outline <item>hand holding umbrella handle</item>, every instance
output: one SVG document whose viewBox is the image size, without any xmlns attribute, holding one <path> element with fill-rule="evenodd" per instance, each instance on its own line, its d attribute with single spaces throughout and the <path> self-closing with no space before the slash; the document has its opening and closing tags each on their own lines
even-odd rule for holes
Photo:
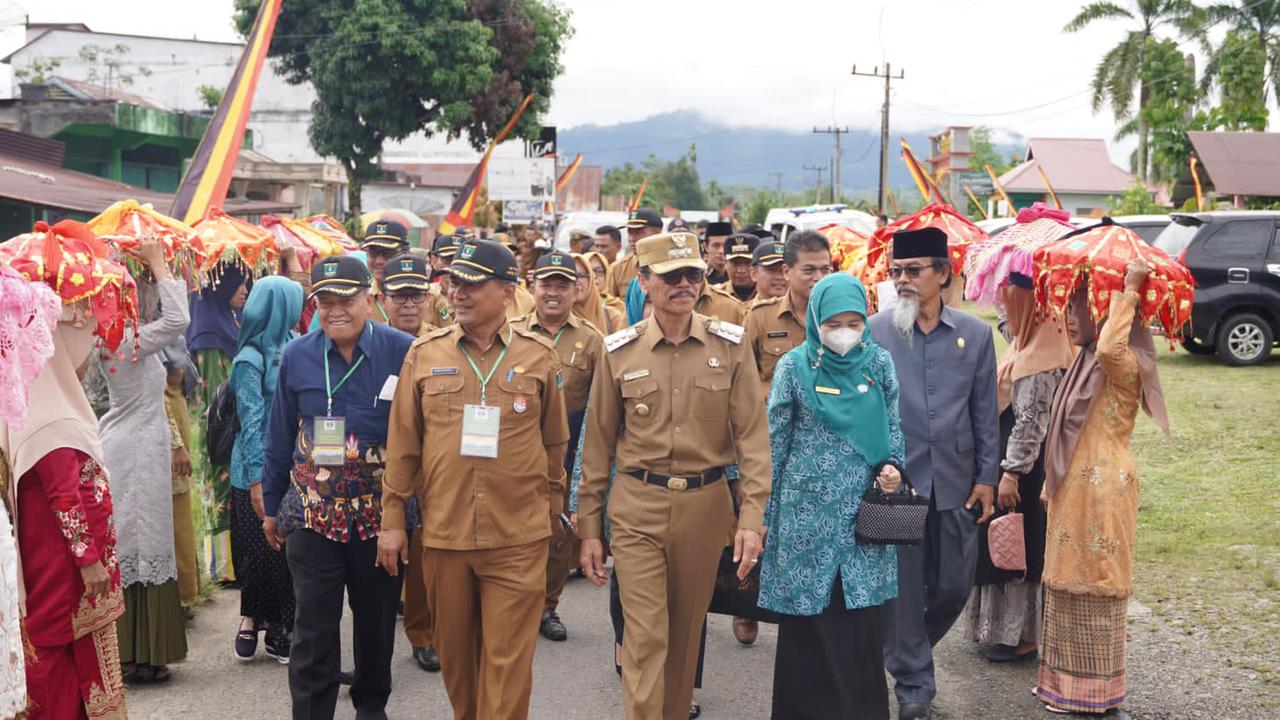
<svg viewBox="0 0 1280 720">
<path fill-rule="evenodd" d="M 1124 287 L 1126 292 L 1139 292 L 1142 285 L 1150 274 L 1151 269 L 1148 263 L 1142 258 L 1135 258 L 1127 263 L 1125 272 Z"/>
</svg>

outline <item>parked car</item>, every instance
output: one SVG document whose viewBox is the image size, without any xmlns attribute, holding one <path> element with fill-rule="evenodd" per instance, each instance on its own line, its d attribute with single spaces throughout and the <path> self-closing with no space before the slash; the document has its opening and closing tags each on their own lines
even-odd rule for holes
<svg viewBox="0 0 1280 720">
<path fill-rule="evenodd" d="M 627 239 L 627 231 L 625 227 L 629 213 L 616 211 L 599 211 L 595 212 L 573 212 L 565 213 L 560 219 L 555 230 L 554 247 L 568 253 L 570 233 L 575 230 L 583 230 L 594 235 L 596 229 L 604 225 L 614 225 L 620 229 L 623 242 L 623 249 L 620 255 L 629 252 L 629 243 Z"/>
<path fill-rule="evenodd" d="M 1191 352 L 1199 354 L 1217 354 L 1229 365 L 1257 365 L 1267 360 L 1280 333 L 1280 238 L 1276 237 L 1280 222 L 1280 211 L 1217 211 L 1197 213 L 1174 213 L 1171 222 L 1156 239 L 1154 245 L 1190 269 L 1197 285 L 1191 323 L 1182 346 Z"/>
<path fill-rule="evenodd" d="M 1157 236 L 1171 223 L 1170 215 L 1128 215 L 1126 216 L 1113 216 L 1112 221 L 1136 232 L 1149 244 L 1153 244 Z"/>
</svg>

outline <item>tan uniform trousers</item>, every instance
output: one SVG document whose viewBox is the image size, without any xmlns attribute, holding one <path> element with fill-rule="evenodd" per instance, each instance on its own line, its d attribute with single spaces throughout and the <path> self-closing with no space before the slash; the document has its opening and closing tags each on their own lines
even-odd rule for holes
<svg viewBox="0 0 1280 720">
<path fill-rule="evenodd" d="M 200 590 L 200 576 L 197 559 L 196 536 L 191 496 L 188 490 L 172 494 L 175 558 L 178 580 L 180 603 L 185 607 L 192 607 L 198 599 Z"/>
<path fill-rule="evenodd" d="M 426 548 L 423 559 L 428 601 L 433 615 L 433 639 L 441 662 L 443 678 L 456 720 L 526 720 L 531 693 L 533 663 L 545 594 L 548 541 L 542 540 L 520 546 L 493 549 L 456 551 Z"/>
<path fill-rule="evenodd" d="M 423 566 L 424 549 L 421 543 L 421 528 L 415 528 L 411 534 L 409 558 L 404 584 L 403 598 L 404 602 L 404 633 L 413 648 L 432 647 L 432 616 L 427 597 Z"/>
<path fill-rule="evenodd" d="M 569 571 L 578 565 L 580 542 L 571 527 L 564 534 L 563 539 L 559 541 L 554 537 L 548 539 L 549 551 L 547 565 L 547 576 L 545 612 L 554 612 L 558 606 L 558 601 L 567 583 Z M 569 506 L 569 493 L 566 485 L 565 507 Z"/>
<path fill-rule="evenodd" d="M 614 557 L 626 630 L 623 637 L 622 681 L 627 720 L 686 720 L 692 700 L 701 632 L 713 590 L 719 560 L 735 521 L 728 486 L 723 478 L 696 490 L 679 491 L 651 485 L 626 473 L 617 474 L 607 506 L 612 530 L 610 548 Z"/>
</svg>

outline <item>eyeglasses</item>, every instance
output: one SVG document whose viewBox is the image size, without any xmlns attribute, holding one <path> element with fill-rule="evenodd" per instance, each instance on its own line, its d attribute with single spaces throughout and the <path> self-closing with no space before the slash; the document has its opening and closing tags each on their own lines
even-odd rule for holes
<svg viewBox="0 0 1280 720">
<path fill-rule="evenodd" d="M 408 304 L 419 305 L 425 302 L 427 298 L 427 293 L 401 293 L 388 295 L 393 305 L 403 305 Z"/>
<path fill-rule="evenodd" d="M 674 286 L 679 285 L 682 280 L 686 280 L 691 284 L 697 284 L 702 282 L 705 278 L 705 272 L 700 268 L 683 268 L 660 274 L 660 276 L 667 285 Z"/>
<path fill-rule="evenodd" d="M 914 263 L 903 266 L 890 266 L 888 270 L 888 274 L 890 278 L 896 280 L 902 277 L 904 273 L 909 278 L 913 279 L 918 278 L 924 269 L 936 267 L 933 265 L 923 265 Z"/>
</svg>

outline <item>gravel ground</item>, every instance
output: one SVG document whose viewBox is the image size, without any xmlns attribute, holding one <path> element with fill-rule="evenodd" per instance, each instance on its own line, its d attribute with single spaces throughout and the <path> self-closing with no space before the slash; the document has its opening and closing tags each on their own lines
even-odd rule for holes
<svg viewBox="0 0 1280 720">
<path fill-rule="evenodd" d="M 1212 651 L 1204 635 L 1167 624 L 1136 602 L 1130 611 L 1129 714 L 1143 720 L 1182 720 L 1190 718 L 1245 720 L 1280 717 L 1280 692 L 1248 669 L 1236 668 Z M 130 715 L 134 720 L 159 719 L 287 718 L 289 709 L 286 668 L 263 656 L 248 664 L 233 659 L 231 643 L 237 623 L 238 599 L 235 591 L 220 590 L 201 608 L 189 631 L 190 659 L 173 667 L 174 679 L 165 686 L 128 689 Z M 530 717 L 536 720 L 622 718 L 619 684 L 611 663 L 611 631 L 607 609 L 607 593 L 577 579 L 567 587 L 560 609 L 571 635 L 565 644 L 539 640 Z M 934 715 L 941 720 L 1050 718 L 1029 692 L 1036 679 L 1033 663 L 997 667 L 983 660 L 956 628 L 939 646 L 936 657 L 939 692 Z M 707 719 L 752 720 L 769 717 L 775 635 L 773 626 L 762 626 L 760 638 L 753 646 L 741 646 L 733 639 L 729 617 L 711 616 L 704 688 L 696 693 Z M 397 632 L 393 691 L 387 711 L 392 718 L 448 718 L 451 714 L 440 676 L 421 672 L 412 661 L 404 637 Z M 337 718 L 355 717 L 344 690 L 339 697 Z M 343 622 L 345 637 L 350 629 L 348 616 Z"/>
</svg>

